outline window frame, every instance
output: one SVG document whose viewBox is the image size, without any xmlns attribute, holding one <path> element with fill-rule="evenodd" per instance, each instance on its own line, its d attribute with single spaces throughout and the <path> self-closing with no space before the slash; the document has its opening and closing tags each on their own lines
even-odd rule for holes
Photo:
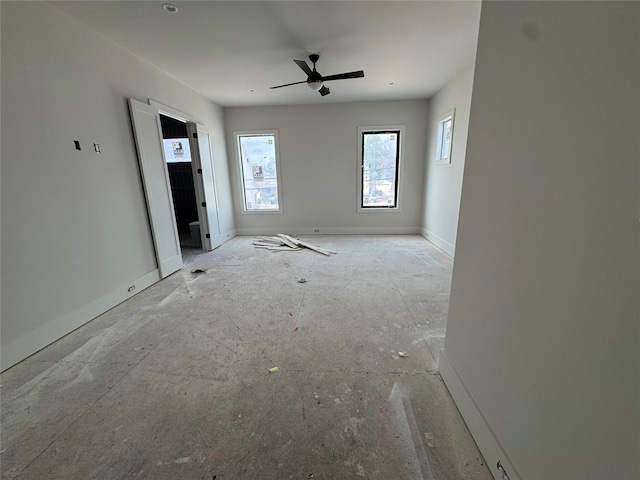
<svg viewBox="0 0 640 480">
<path fill-rule="evenodd" d="M 396 213 L 401 211 L 402 172 L 405 130 L 405 125 L 381 125 L 377 126 L 358 126 L 357 153 L 357 193 L 356 200 L 358 213 Z M 395 206 L 364 206 L 363 200 L 363 181 L 364 159 L 364 136 L 368 133 L 398 133 L 399 139 L 397 146 L 395 185 Z"/>
<path fill-rule="evenodd" d="M 266 214 L 283 214 L 282 178 L 280 164 L 280 157 L 278 131 L 277 129 L 261 129 L 259 130 L 246 130 L 233 132 L 235 142 L 236 158 L 236 164 L 241 206 L 240 213 L 250 215 L 257 214 L 261 215 Z M 277 181 L 278 205 L 278 209 L 247 209 L 246 196 L 244 180 L 242 160 L 240 142 L 240 138 L 248 136 L 274 136 L 274 142 L 275 157 Z"/>
<path fill-rule="evenodd" d="M 455 119 L 455 108 L 438 117 L 438 123 L 436 141 L 436 150 L 435 165 L 447 165 L 451 164 L 452 151 Z M 442 144 L 445 131 L 444 126 L 449 120 L 451 123 L 451 132 L 448 152 L 446 152 L 446 157 L 443 158 Z"/>
</svg>

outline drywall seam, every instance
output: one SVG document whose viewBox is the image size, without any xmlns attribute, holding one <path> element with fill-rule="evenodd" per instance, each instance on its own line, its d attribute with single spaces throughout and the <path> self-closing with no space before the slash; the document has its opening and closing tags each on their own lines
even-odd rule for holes
<svg viewBox="0 0 640 480">
<path fill-rule="evenodd" d="M 446 386 L 463 418 L 495 480 L 504 480 L 497 468 L 497 462 L 500 461 L 508 475 L 510 480 L 521 480 L 521 478 L 504 451 L 484 417 L 482 413 L 468 392 L 463 382 L 449 361 L 444 350 L 440 351 L 439 372 Z"/>
<path fill-rule="evenodd" d="M 2 347 L 0 370 L 5 370 L 57 340 L 131 297 L 159 281 L 160 277 L 159 270 L 156 269 L 140 277 L 120 285 L 109 293 L 94 300 L 67 314 L 60 316 L 17 338 Z M 128 289 L 134 285 L 136 289 L 129 293 Z"/>
</svg>

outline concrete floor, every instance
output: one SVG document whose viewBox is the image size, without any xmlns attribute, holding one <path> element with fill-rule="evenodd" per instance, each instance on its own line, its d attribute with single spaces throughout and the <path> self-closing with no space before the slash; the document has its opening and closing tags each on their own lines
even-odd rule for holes
<svg viewBox="0 0 640 480">
<path fill-rule="evenodd" d="M 305 240 L 338 251 L 330 258 L 311 251 L 275 252 L 252 248 L 250 237 L 236 237 L 213 252 L 199 256 L 187 267 L 144 291 L 2 374 L 2 478 L 39 479 L 358 479 L 491 480 L 490 474 L 437 371 L 438 352 L 443 345 L 452 265 L 452 259 L 418 236 L 313 236 Z M 206 273 L 190 273 L 198 267 Z"/>
</svg>

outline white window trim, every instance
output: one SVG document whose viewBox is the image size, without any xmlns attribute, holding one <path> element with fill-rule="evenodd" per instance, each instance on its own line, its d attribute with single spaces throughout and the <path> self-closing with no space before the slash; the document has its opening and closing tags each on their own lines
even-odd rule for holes
<svg viewBox="0 0 640 480">
<path fill-rule="evenodd" d="M 405 132 L 405 125 L 378 125 L 376 126 L 359 126 L 357 138 L 357 192 L 356 199 L 357 213 L 396 213 L 401 212 L 402 184 L 403 177 L 402 172 Z M 398 158 L 397 171 L 397 201 L 395 207 L 372 207 L 362 208 L 362 181 L 363 167 L 362 163 L 363 155 L 363 145 L 362 138 L 364 133 L 382 131 L 387 130 L 396 130 L 400 132 L 400 137 Z"/>
<path fill-rule="evenodd" d="M 240 214 L 257 215 L 262 215 L 283 214 L 282 178 L 280 165 L 281 161 L 279 147 L 278 129 L 262 129 L 260 130 L 253 130 L 233 131 L 233 136 L 235 145 L 236 157 L 237 184 L 239 188 L 239 198 L 241 207 Z M 245 192 L 243 182 L 243 174 L 241 160 L 239 137 L 245 135 L 273 135 L 275 143 L 277 183 L 278 199 L 278 209 L 266 210 L 250 210 L 246 209 L 246 205 Z"/>
<path fill-rule="evenodd" d="M 436 142 L 436 150 L 435 165 L 450 165 L 451 163 L 455 119 L 455 108 L 440 116 L 438 120 L 438 124 Z M 450 119 L 451 121 L 451 139 L 448 154 L 446 158 L 442 159 L 442 154 L 441 147 L 442 143 L 441 138 L 443 134 L 444 124 Z"/>
</svg>

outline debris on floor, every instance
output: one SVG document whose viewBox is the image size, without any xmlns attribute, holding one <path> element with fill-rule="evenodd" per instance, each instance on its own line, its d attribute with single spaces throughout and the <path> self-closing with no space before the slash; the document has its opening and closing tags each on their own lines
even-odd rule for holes
<svg viewBox="0 0 640 480">
<path fill-rule="evenodd" d="M 199 268 L 192 270 L 191 273 L 198 274 L 202 273 L 206 273 L 206 270 L 200 269 Z"/>
<path fill-rule="evenodd" d="M 425 437 L 427 445 L 432 448 L 435 448 L 435 443 L 433 433 L 429 432 L 425 432 Z"/>
<path fill-rule="evenodd" d="M 298 279 L 298 283 L 306 283 L 306 279 L 303 277 L 299 277 Z"/>
<path fill-rule="evenodd" d="M 274 367 L 269 369 L 269 373 L 274 374 L 272 373 L 276 373 L 280 370 L 279 369 L 278 367 Z"/>
<path fill-rule="evenodd" d="M 258 236 L 254 239 L 253 244 L 256 248 L 260 248 L 277 251 L 295 251 L 304 248 L 312 250 L 327 256 L 330 256 L 337 253 L 337 252 L 321 247 L 310 244 L 285 234 L 278 234 L 275 236 Z"/>
<path fill-rule="evenodd" d="M 407 352 L 404 352 L 400 351 L 399 350 L 398 355 L 403 358 L 407 358 L 409 356 Z"/>
</svg>

